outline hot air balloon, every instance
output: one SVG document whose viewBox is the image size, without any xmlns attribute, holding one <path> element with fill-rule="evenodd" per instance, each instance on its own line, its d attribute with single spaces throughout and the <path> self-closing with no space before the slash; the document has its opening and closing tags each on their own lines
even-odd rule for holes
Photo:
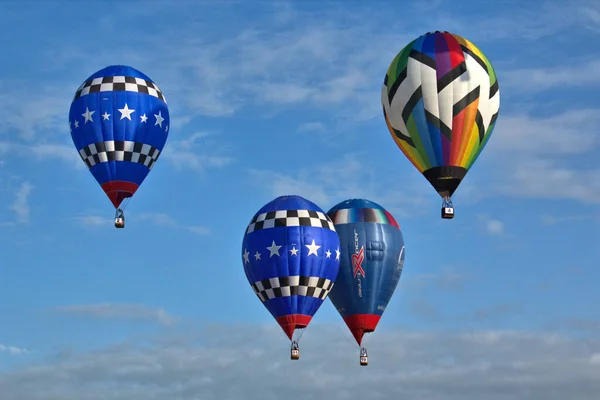
<svg viewBox="0 0 600 400">
<path fill-rule="evenodd" d="M 308 325 L 334 285 L 339 269 L 339 248 L 340 242 L 332 222 L 322 209 L 313 203 L 299 196 L 283 196 L 275 199 L 264 206 L 256 213 L 247 227 L 242 246 L 242 261 L 247 278 L 256 295 L 279 324 L 292 343 L 291 350 L 291 360 L 299 360 L 299 348 L 298 344 L 301 334 Z"/>
<path fill-rule="evenodd" d="M 498 81 L 491 63 L 479 49 L 466 39 L 454 34 L 436 31 L 421 36 L 402 49 L 391 63 L 386 74 L 381 94 L 383 110 L 388 129 L 399 148 L 415 167 L 421 172 L 443 199 L 442 218 L 451 219 L 455 215 L 451 197 L 488 142 L 493 130 L 498 116 L 500 100 Z"/>
<path fill-rule="evenodd" d="M 362 345 L 364 333 L 374 332 L 386 308 L 396 289 L 403 269 L 405 252 L 403 236 L 399 226 L 393 216 L 380 205 L 371 201 L 362 199 L 350 199 L 342 202 L 332 208 L 328 213 L 340 238 L 341 251 L 340 270 L 334 287 L 330 293 L 329 297 L 350 330 L 360 348 L 360 365 L 368 365 L 368 357 L 366 349 Z"/>
<path fill-rule="evenodd" d="M 115 227 L 123 229 L 125 221 L 123 211 L 120 207 L 124 200 L 133 196 L 159 158 L 167 139 L 169 128 L 169 113 L 164 95 L 155 83 L 148 77 L 136 69 L 126 66 L 108 66 L 92 75 L 82 83 L 76 92 L 70 107 L 69 124 L 72 139 L 80 156 L 115 208 Z"/>
</svg>

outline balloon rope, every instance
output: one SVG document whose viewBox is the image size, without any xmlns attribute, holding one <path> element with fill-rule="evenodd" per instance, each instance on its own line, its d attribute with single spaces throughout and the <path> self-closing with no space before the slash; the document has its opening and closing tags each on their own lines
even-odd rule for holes
<svg viewBox="0 0 600 400">
<path fill-rule="evenodd" d="M 298 328 L 296 329 L 295 329 L 294 333 L 298 332 L 298 334 L 296 339 L 294 339 L 294 335 L 292 335 L 292 340 L 297 340 L 295 341 L 299 342 L 304 333 L 306 328 Z"/>
<path fill-rule="evenodd" d="M 124 203 L 124 206 L 120 209 L 123 211 L 125 211 L 125 209 L 128 205 L 130 202 L 131 197 L 127 197 L 129 198 L 124 199 L 122 203 Z"/>
<path fill-rule="evenodd" d="M 341 332 L 343 337 L 344 337 L 352 347 L 356 347 L 361 348 L 357 344 L 348 338 L 346 331 L 339 325 L 337 325 Z"/>
</svg>

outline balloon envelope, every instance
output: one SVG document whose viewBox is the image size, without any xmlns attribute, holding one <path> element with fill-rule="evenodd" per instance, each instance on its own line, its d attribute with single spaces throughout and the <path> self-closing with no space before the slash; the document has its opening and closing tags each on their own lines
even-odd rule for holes
<svg viewBox="0 0 600 400">
<path fill-rule="evenodd" d="M 148 77 L 136 69 L 126 66 L 109 66 L 91 75 L 78 89 L 70 106 L 69 123 L 72 140 L 80 156 L 115 207 L 119 206 L 124 199 L 133 196 L 159 158 L 167 139 L 170 121 L 168 108 L 164 96 L 156 84 Z"/>
<path fill-rule="evenodd" d="M 377 325 L 397 287 L 404 264 L 404 241 L 399 225 L 391 214 L 378 204 L 364 199 L 353 199 L 342 202 L 331 209 L 328 214 L 334 223 L 340 239 L 341 251 L 340 270 L 334 287 L 329 297 L 349 328 L 359 345 L 361 345 L 364 333 L 373 332 Z"/>
<path fill-rule="evenodd" d="M 242 245 L 242 261 L 247 278 L 258 298 L 277 321 L 287 336 L 291 339 L 295 329 L 306 328 L 334 285 L 339 269 L 339 239 L 332 222 L 322 209 L 313 203 L 299 196 L 283 196 L 275 199 L 264 206 L 255 214 L 247 228 Z"/>
<path fill-rule="evenodd" d="M 473 43 L 457 35 L 446 32 L 435 32 L 422 35 L 400 51 L 389 66 L 381 92 L 383 111 L 388 128 L 398 146 L 409 160 L 426 178 L 442 197 L 451 196 L 488 142 L 494 128 L 499 111 L 500 97 L 497 77 L 489 60 Z"/>
</svg>

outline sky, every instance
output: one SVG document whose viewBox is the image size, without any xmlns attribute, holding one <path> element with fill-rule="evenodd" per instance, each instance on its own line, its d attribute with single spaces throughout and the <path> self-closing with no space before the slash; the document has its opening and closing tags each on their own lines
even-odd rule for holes
<svg viewBox="0 0 600 400">
<path fill-rule="evenodd" d="M 295 399 L 392 398 L 440 400 L 487 400 L 593 399 L 600 390 L 600 316 L 599 305 L 600 169 L 596 155 L 600 149 L 600 8 L 595 1 L 357 1 L 65 1 L 22 1 L 2 2 L 0 85 L 0 399 L 5 400 L 178 400 L 279 399 L 283 390 Z M 387 208 L 399 221 L 407 248 L 400 284 L 375 333 L 366 340 L 371 365 L 360 368 L 355 343 L 330 301 L 325 302 L 302 337 L 300 362 L 289 362 L 289 340 L 251 290 L 243 271 L 240 249 L 245 228 L 256 211 L 275 197 L 288 194 L 302 195 L 326 210 L 348 198 L 367 198 Z M 381 112 L 380 90 L 387 67 L 397 52 L 420 34 L 444 29 L 468 38 L 486 54 L 496 69 L 501 93 L 500 114 L 491 140 L 453 197 L 457 216 L 451 221 L 440 219 L 441 199 L 394 144 Z M 68 129 L 69 105 L 77 88 L 92 73 L 112 64 L 128 64 L 153 78 L 167 98 L 172 125 L 163 154 L 126 209 L 127 227 L 117 231 L 112 225 L 114 209 L 75 151 Z"/>
</svg>

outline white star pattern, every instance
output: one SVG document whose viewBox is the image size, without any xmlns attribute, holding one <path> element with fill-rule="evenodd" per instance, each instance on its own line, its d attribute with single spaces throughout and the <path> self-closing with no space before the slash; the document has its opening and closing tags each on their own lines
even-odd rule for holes
<svg viewBox="0 0 600 400">
<path fill-rule="evenodd" d="M 298 249 L 295 248 L 295 246 L 293 246 L 292 249 L 289 250 L 292 256 L 297 256 Z"/>
<path fill-rule="evenodd" d="M 255 258 L 255 260 L 260 260 L 261 255 L 262 254 L 257 251 L 254 256 Z"/>
<path fill-rule="evenodd" d="M 93 122 L 92 115 L 96 112 L 94 111 L 89 111 L 88 107 L 86 107 L 86 112 L 81 115 L 85 118 L 84 123 L 84 124 L 88 122 L 88 121 Z"/>
<path fill-rule="evenodd" d="M 336 254 L 336 258 L 334 259 L 339 260 L 340 256 L 341 253 L 340 253 L 339 249 L 337 249 L 335 250 Z"/>
<path fill-rule="evenodd" d="M 311 245 L 305 245 L 309 250 L 308 256 L 311 256 L 309 255 L 313 254 L 318 257 L 318 249 L 322 246 L 319 246 L 315 244 L 315 240 L 313 239 Z"/>
<path fill-rule="evenodd" d="M 121 113 L 121 117 L 120 120 L 124 119 L 125 118 L 129 119 L 131 122 L 131 117 L 130 115 L 136 111 L 128 108 L 128 104 L 126 103 L 124 108 L 117 110 Z"/>
<path fill-rule="evenodd" d="M 244 249 L 243 258 L 244 260 L 244 264 L 251 262 L 249 260 L 249 255 L 250 253 L 246 250 L 248 249 Z"/>
<path fill-rule="evenodd" d="M 159 111 L 159 113 L 153 115 L 156 117 L 156 121 L 155 125 L 159 125 L 162 129 L 162 123 L 164 120 L 164 119 L 161 114 L 161 111 Z"/>
<path fill-rule="evenodd" d="M 147 120 L 147 117 L 145 113 L 141 116 L 140 116 L 142 124 L 143 122 L 144 124 Z"/>
<path fill-rule="evenodd" d="M 102 116 L 104 121 L 105 120 L 109 120 L 109 118 L 111 114 L 109 114 L 105 111 L 105 112 Z"/>
<path fill-rule="evenodd" d="M 75 128 L 78 128 L 79 126 L 79 121 L 77 120 L 75 120 L 74 123 Z"/>
<path fill-rule="evenodd" d="M 325 253 L 327 258 L 330 258 L 331 254 L 331 253 L 328 249 L 326 253 Z"/>
<path fill-rule="evenodd" d="M 165 130 L 165 132 L 168 132 L 169 127 L 170 126 L 166 125 Z"/>
<path fill-rule="evenodd" d="M 283 246 L 277 246 L 274 240 L 273 240 L 272 244 L 270 247 L 266 247 L 267 251 L 268 249 L 270 253 L 270 258 L 275 255 L 280 256 L 279 251 L 279 249 Z"/>
</svg>

